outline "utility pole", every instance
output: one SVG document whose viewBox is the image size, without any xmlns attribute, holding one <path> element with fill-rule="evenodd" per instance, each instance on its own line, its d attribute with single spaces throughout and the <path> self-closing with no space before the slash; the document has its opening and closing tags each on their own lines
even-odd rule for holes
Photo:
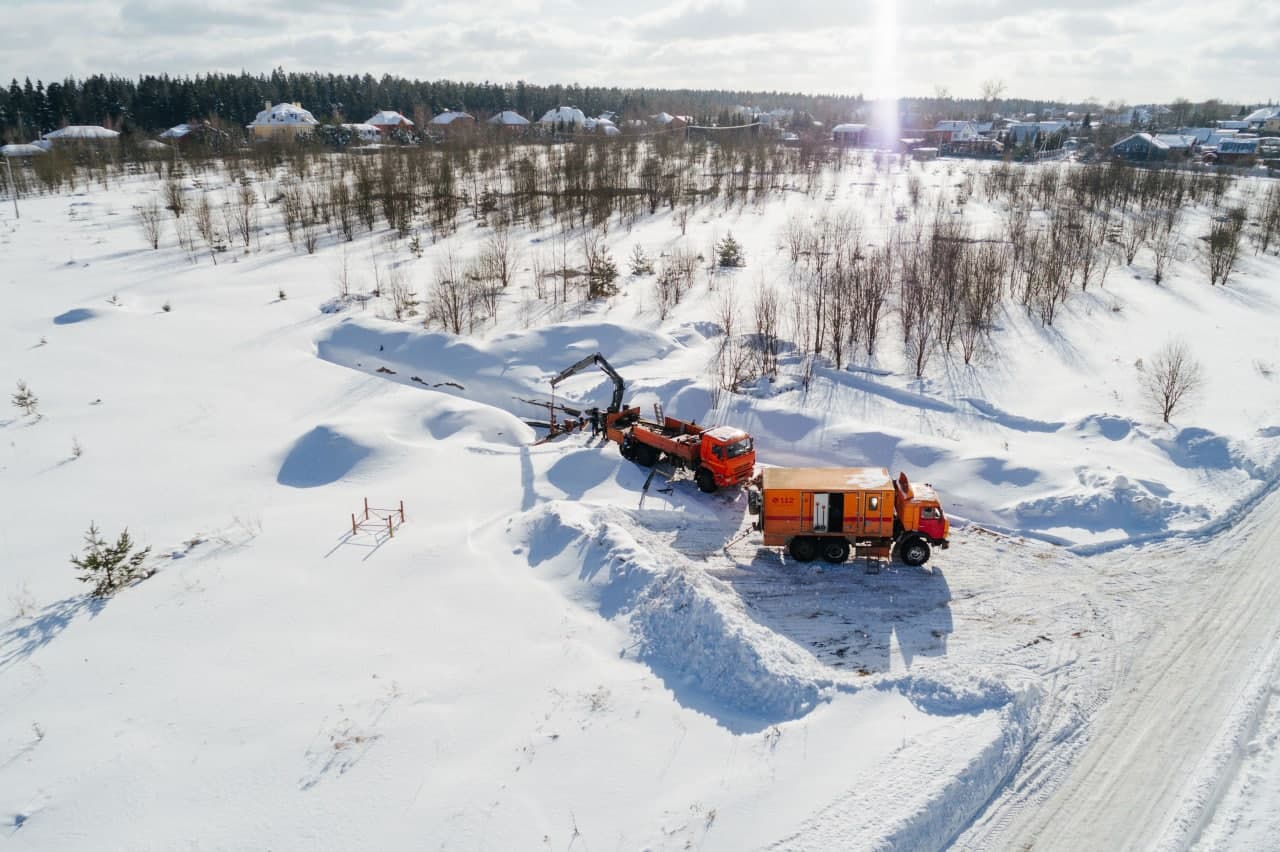
<svg viewBox="0 0 1280 852">
<path fill-rule="evenodd" d="M 15 218 L 20 219 L 20 214 L 18 204 L 17 186 L 13 176 L 11 164 L 12 157 L 4 156 L 7 169 L 9 185 L 10 184 L 15 214 Z"/>
</svg>

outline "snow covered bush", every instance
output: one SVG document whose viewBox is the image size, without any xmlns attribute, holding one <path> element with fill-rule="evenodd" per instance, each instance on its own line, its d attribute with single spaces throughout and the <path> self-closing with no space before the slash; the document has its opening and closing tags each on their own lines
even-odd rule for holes
<svg viewBox="0 0 1280 852">
<path fill-rule="evenodd" d="M 81 556 L 71 555 L 71 564 L 82 572 L 78 578 L 82 581 L 93 584 L 91 595 L 101 598 L 109 597 L 135 579 L 144 576 L 142 566 L 150 552 L 150 546 L 133 553 L 134 543 L 127 528 L 119 535 L 115 544 L 110 546 L 102 537 L 95 523 L 91 523 L 84 537 L 84 552 Z"/>
</svg>

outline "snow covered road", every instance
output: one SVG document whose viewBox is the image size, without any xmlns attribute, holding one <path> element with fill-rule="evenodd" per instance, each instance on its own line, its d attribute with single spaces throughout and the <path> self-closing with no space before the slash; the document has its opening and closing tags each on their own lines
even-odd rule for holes
<svg viewBox="0 0 1280 852">
<path fill-rule="evenodd" d="M 962 848 L 1049 849 L 1182 849 L 1193 843 L 1211 818 L 1274 682 L 1280 624 L 1280 584 L 1272 556 L 1280 546 L 1280 494 L 1272 494 L 1236 529 L 1195 547 L 1175 543 L 1118 556 L 1105 570 L 1122 584 L 1115 591 L 1118 606 L 1131 594 L 1143 622 L 1129 647 L 1118 653 L 1112 669 L 1111 699 L 1075 736 L 1063 742 L 1048 742 L 1030 756 L 1012 789 L 960 841 Z M 1144 588 L 1143 577 L 1158 581 Z"/>
</svg>

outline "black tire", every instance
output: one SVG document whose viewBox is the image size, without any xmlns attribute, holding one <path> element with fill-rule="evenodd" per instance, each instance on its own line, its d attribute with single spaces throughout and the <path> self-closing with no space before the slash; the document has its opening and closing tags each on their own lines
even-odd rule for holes
<svg viewBox="0 0 1280 852">
<path fill-rule="evenodd" d="M 803 536 L 799 536 L 792 539 L 788 545 L 788 550 L 792 558 L 798 562 L 805 563 L 812 562 L 818 555 L 818 550 L 817 542 L 812 538 Z"/>
<path fill-rule="evenodd" d="M 715 481 L 714 475 L 706 468 L 699 468 L 695 474 L 695 481 L 699 489 L 705 493 L 714 493 L 718 487 Z"/>
<path fill-rule="evenodd" d="M 659 459 L 660 455 L 659 451 L 655 448 L 646 444 L 638 444 L 635 449 L 635 461 L 639 464 L 645 467 L 652 467 Z"/>
<path fill-rule="evenodd" d="M 848 560 L 851 550 L 849 543 L 846 539 L 838 538 L 824 538 L 821 544 L 821 556 L 824 561 L 834 564 L 841 564 Z"/>
<path fill-rule="evenodd" d="M 927 540 L 919 536 L 911 536 L 899 542 L 899 557 L 904 564 L 911 566 L 920 566 L 926 563 L 931 554 L 931 549 Z"/>
</svg>

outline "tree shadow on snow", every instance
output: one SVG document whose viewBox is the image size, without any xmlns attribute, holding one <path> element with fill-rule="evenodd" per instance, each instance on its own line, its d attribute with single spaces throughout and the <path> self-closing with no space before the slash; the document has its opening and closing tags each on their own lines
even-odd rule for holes
<svg viewBox="0 0 1280 852">
<path fill-rule="evenodd" d="M 29 619 L 16 618 L 0 636 L 0 672 L 25 660 L 50 643 L 69 627 L 84 612 L 92 619 L 105 607 L 105 600 L 88 595 L 84 595 L 65 599 L 48 605 L 35 616 Z"/>
</svg>

